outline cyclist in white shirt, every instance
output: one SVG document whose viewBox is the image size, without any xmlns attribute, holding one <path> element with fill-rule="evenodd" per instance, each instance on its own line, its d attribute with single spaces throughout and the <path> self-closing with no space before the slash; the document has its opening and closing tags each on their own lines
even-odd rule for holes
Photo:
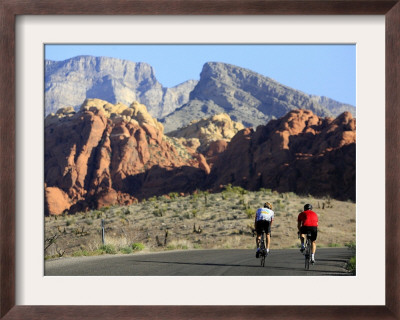
<svg viewBox="0 0 400 320">
<path fill-rule="evenodd" d="M 260 248 L 261 237 L 263 230 L 266 234 L 266 245 L 267 255 L 269 252 L 270 238 L 271 230 L 271 226 L 273 221 L 274 215 L 274 211 L 272 211 L 272 205 L 268 202 L 266 202 L 263 208 L 259 208 L 256 213 L 255 220 L 255 229 L 257 233 L 256 243 L 257 247 L 256 258 L 259 258 Z"/>
</svg>

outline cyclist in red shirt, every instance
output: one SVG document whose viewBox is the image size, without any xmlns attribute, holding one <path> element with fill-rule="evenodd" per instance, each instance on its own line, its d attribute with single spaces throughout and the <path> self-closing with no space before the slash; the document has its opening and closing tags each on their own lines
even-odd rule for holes
<svg viewBox="0 0 400 320">
<path fill-rule="evenodd" d="M 301 247 L 300 251 L 304 253 L 304 240 L 307 233 L 309 232 L 311 233 L 312 249 L 312 253 L 311 262 L 314 263 L 315 261 L 316 242 L 318 229 L 318 217 L 316 213 L 312 209 L 312 205 L 307 203 L 304 207 L 304 211 L 298 215 L 298 228 L 300 236 L 301 242 Z"/>
</svg>

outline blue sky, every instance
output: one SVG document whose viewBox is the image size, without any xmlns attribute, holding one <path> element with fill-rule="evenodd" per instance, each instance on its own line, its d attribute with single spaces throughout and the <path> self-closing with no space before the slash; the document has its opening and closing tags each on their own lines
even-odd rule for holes
<svg viewBox="0 0 400 320">
<path fill-rule="evenodd" d="M 198 80 L 204 63 L 210 61 L 223 62 L 232 64 L 249 69 L 276 80 L 283 84 L 306 93 L 326 96 L 341 102 L 356 105 L 356 45 L 193 45 L 145 45 L 45 45 L 45 58 L 58 61 L 68 59 L 80 55 L 87 55 L 113 57 L 138 62 L 146 62 L 153 67 L 158 80 L 164 87 L 172 87 L 190 79 Z"/>
</svg>

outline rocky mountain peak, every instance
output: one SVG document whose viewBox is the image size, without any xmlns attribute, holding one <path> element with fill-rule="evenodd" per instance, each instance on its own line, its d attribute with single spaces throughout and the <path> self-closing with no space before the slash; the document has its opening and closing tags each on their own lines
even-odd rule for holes
<svg viewBox="0 0 400 320">
<path fill-rule="evenodd" d="M 190 94 L 190 101 L 161 120 L 164 124 L 166 132 L 170 132 L 189 123 L 193 116 L 200 118 L 214 114 L 226 113 L 235 121 L 240 122 L 247 127 L 255 127 L 266 124 L 270 120 L 282 117 L 292 110 L 304 109 L 311 110 L 316 116 L 325 117 L 337 116 L 344 111 L 355 111 L 354 107 L 342 104 L 333 100 L 309 95 L 281 84 L 274 80 L 250 70 L 229 64 L 217 62 L 207 62 L 203 67 L 199 82 Z"/>
<path fill-rule="evenodd" d="M 45 61 L 45 114 L 56 113 L 58 109 L 71 105 L 76 111 L 86 99 L 98 98 L 114 104 L 120 102 L 129 106 L 135 100 L 147 106 L 150 114 L 154 117 L 162 117 L 188 101 L 189 94 L 197 82 L 189 81 L 171 88 L 166 88 L 161 85 L 156 78 L 154 68 L 145 62 L 133 62 L 116 58 L 85 56 L 80 56 L 62 61 Z"/>
</svg>

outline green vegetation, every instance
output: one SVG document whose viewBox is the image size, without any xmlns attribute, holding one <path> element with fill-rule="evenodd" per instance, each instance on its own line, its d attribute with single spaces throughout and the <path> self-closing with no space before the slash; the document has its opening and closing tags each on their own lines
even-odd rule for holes
<svg viewBox="0 0 400 320">
<path fill-rule="evenodd" d="M 353 252 L 354 256 L 351 257 L 347 263 L 346 268 L 348 271 L 355 275 L 356 273 L 356 255 L 355 257 L 356 251 L 356 243 L 353 241 L 346 244 L 346 247 Z"/>
<path fill-rule="evenodd" d="M 109 245 L 105 244 L 107 245 L 102 245 L 100 248 L 100 250 L 107 254 L 116 254 L 117 252 L 117 251 L 114 245 L 108 244 Z"/>
<path fill-rule="evenodd" d="M 134 251 L 142 251 L 145 247 L 146 246 L 142 243 L 133 243 L 131 246 Z"/>
<path fill-rule="evenodd" d="M 356 273 L 356 257 L 354 256 L 355 257 L 351 257 L 349 261 L 348 260 L 347 265 L 346 267 L 348 271 L 355 275 Z"/>
<path fill-rule="evenodd" d="M 129 254 L 133 252 L 133 251 L 132 247 L 122 247 L 120 250 L 121 253 L 125 254 Z"/>
</svg>

